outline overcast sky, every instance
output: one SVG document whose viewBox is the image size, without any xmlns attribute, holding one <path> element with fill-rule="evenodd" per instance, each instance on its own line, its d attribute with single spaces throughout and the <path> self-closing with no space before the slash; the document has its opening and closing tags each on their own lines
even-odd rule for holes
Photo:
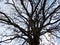
<svg viewBox="0 0 60 45">
<path fill-rule="evenodd" d="M 4 4 L 6 1 L 4 0 L 2 1 L 2 0 L 0 0 L 0 11 L 3 11 L 3 12 L 10 12 L 11 11 L 10 9 L 11 9 L 8 5 Z M 13 40 L 11 43 L 8 43 L 8 44 L 5 43 L 2 43 L 1 45 L 19 45 L 19 43 L 22 43 L 22 39 L 21 42 L 18 40 L 17 39 Z M 6 30 L 5 26 L 3 26 L 1 23 L 0 25 L 2 25 L 2 27 L 0 26 L 0 34 L 4 33 Z M 60 43 L 60 40 L 59 39 L 56 39 L 56 41 L 57 43 Z M 50 4 L 52 2 L 52 0 L 49 1 Z M 12 33 L 9 31 L 9 33 Z M 48 42 L 46 41 L 46 43 Z M 4 10 L 4 11 L 3 10 Z M 8 32 L 8 31 L 7 31 Z M 1 36 L 0 36 L 1 37 Z M 5 38 L 6 38 L 6 37 Z M 1 38 L 0 38 L 1 39 Z M 60 44 L 59 45 L 60 45 Z"/>
</svg>

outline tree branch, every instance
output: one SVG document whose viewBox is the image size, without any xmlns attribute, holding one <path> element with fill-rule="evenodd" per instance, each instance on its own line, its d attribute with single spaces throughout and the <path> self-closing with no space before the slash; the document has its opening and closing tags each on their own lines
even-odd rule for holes
<svg viewBox="0 0 60 45">
<path fill-rule="evenodd" d="M 45 25 L 43 26 L 45 27 L 49 25 L 52 25 L 60 21 L 60 19 L 56 20 L 56 21 L 52 23 L 48 23 Z"/>
<path fill-rule="evenodd" d="M 57 12 L 60 8 L 60 5 L 58 5 L 54 10 L 53 12 L 48 15 L 46 19 L 47 19 L 52 15 Z"/>
<path fill-rule="evenodd" d="M 21 14 L 18 10 L 15 5 L 15 2 L 14 4 L 10 3 L 5 3 L 8 4 L 12 5 L 20 16 L 20 18 L 23 18 L 27 20 L 28 22 L 28 19 L 22 15 Z"/>
<path fill-rule="evenodd" d="M 28 17 L 30 17 L 30 15 L 28 11 L 23 2 L 23 0 L 20 0 L 22 5 L 24 8 L 26 12 Z"/>
</svg>

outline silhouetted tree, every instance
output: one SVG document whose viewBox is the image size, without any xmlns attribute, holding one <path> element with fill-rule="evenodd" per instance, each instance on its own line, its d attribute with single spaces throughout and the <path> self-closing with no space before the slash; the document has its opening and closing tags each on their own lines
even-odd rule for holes
<svg viewBox="0 0 60 45">
<path fill-rule="evenodd" d="M 47 33 L 51 33 L 49 34 L 53 35 L 57 37 L 60 38 L 60 37 L 57 36 L 56 33 L 56 32 L 60 32 L 60 28 L 59 30 L 60 26 L 60 6 L 58 3 L 57 5 L 57 0 L 53 0 L 50 2 L 49 3 L 50 0 L 19 0 L 15 1 L 17 0 L 12 0 L 12 3 L 9 2 L 4 4 L 11 5 L 12 5 L 15 11 L 15 13 L 16 13 L 18 14 L 14 14 L 13 18 L 11 14 L 10 16 L 5 13 L 1 11 L 0 12 L 0 13 L 3 17 L 0 18 L 0 22 L 6 24 L 6 25 L 10 25 L 15 27 L 13 30 L 18 33 L 12 36 L 15 36 L 13 37 L 12 38 L 1 41 L 0 42 L 0 43 L 3 42 L 10 40 L 14 40 L 16 38 L 21 38 L 25 40 L 23 44 L 21 45 L 24 45 L 25 41 L 26 42 L 30 45 L 40 45 L 40 43 L 42 39 L 39 37 Z M 19 3 L 21 4 L 16 4 Z"/>
</svg>

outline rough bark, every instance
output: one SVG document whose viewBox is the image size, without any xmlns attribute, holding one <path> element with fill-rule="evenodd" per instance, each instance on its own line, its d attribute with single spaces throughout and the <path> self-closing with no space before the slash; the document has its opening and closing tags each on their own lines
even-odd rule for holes
<svg viewBox="0 0 60 45">
<path fill-rule="evenodd" d="M 36 37 L 36 36 L 32 39 L 30 39 L 29 45 L 39 45 L 39 37 Z"/>
<path fill-rule="evenodd" d="M 39 45 L 40 42 L 39 41 L 40 34 L 39 33 L 36 29 L 33 33 L 33 38 L 31 40 L 30 38 L 29 45 Z"/>
</svg>

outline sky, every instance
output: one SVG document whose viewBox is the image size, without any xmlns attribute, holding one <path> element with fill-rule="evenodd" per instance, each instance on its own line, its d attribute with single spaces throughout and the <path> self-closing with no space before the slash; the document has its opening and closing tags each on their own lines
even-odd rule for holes
<svg viewBox="0 0 60 45">
<path fill-rule="evenodd" d="M 3 11 L 4 10 L 4 12 L 11 12 L 11 10 L 10 10 L 11 8 L 8 5 L 4 4 L 6 2 L 5 0 L 2 1 L 2 0 L 0 0 L 0 11 Z M 21 40 L 20 39 L 18 40 L 16 39 L 12 41 L 12 43 L 6 44 L 6 43 L 1 43 L 1 45 L 19 45 L 19 43 L 22 43 L 23 40 Z M 9 33 L 12 33 L 6 29 L 6 27 L 1 24 L 0 25 L 2 25 L 2 27 L 0 26 L 0 34 L 4 33 L 5 31 Z M 56 45 L 57 45 L 57 43 L 60 45 L 59 43 L 60 43 L 60 39 L 58 39 L 56 38 Z M 49 0 L 49 3 L 51 3 L 52 2 L 52 0 Z M 46 42 L 47 43 L 47 41 L 44 39 Z M 5 37 L 4 39 L 7 38 Z M 47 34 L 46 34 L 47 37 Z M 1 38 L 0 39 L 1 40 Z M 17 40 L 17 41 L 16 40 Z M 19 41 L 20 40 L 20 41 Z M 20 41 L 21 41 L 21 42 Z M 20 44 L 21 45 L 21 44 Z"/>
</svg>

